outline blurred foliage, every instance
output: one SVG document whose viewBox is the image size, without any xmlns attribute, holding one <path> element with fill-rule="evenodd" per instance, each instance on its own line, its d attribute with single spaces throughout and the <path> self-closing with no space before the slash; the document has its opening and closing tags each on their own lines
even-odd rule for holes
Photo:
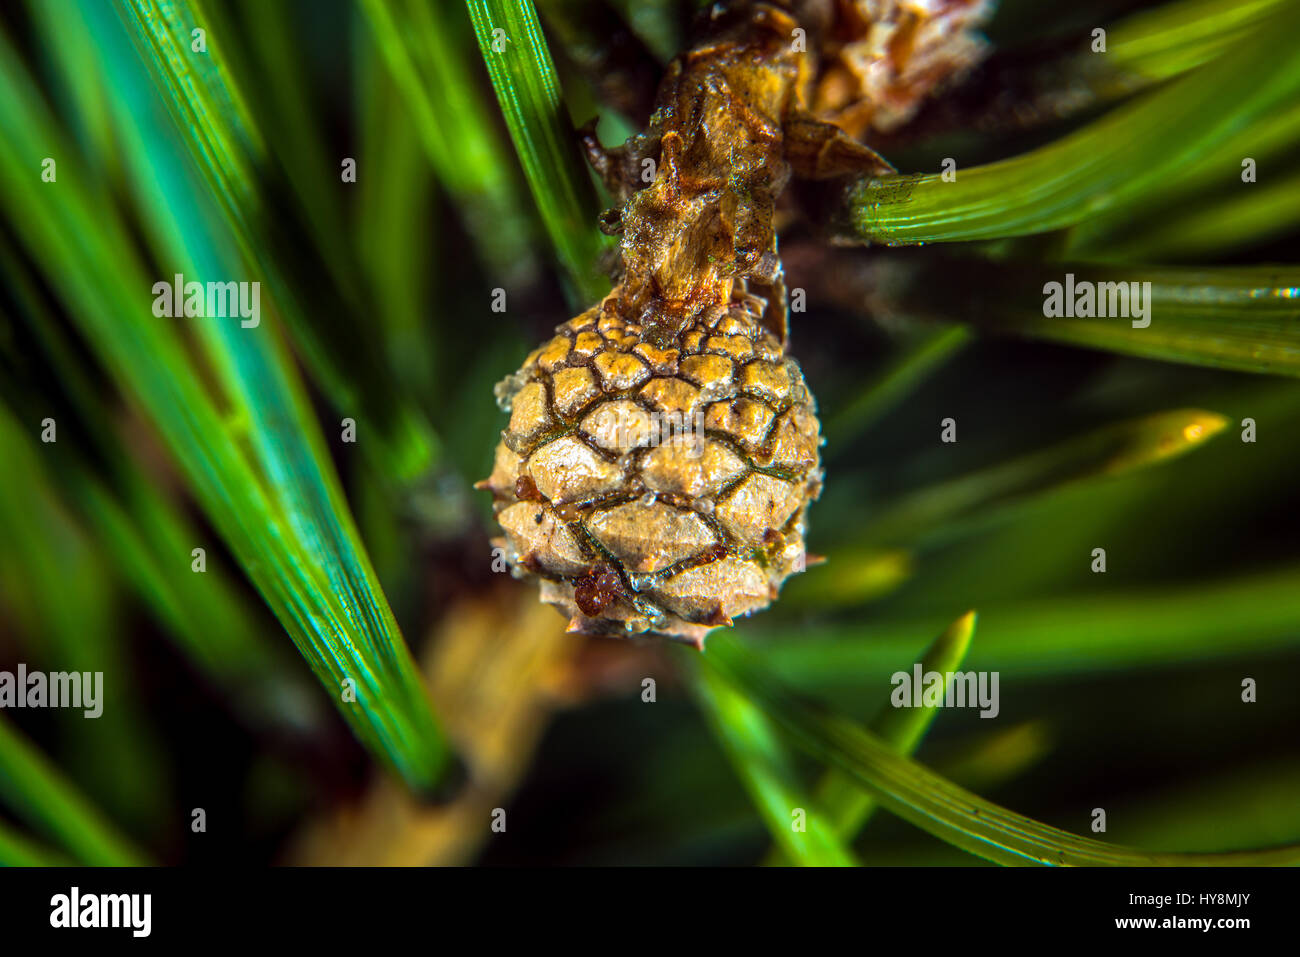
<svg viewBox="0 0 1300 957">
<path fill-rule="evenodd" d="M 922 123 L 892 158 L 899 176 L 851 184 L 808 213 L 845 239 L 939 248 L 826 250 L 797 222 L 781 240 L 809 311 L 793 316 L 793 347 L 822 406 L 827 489 L 810 514 L 812 549 L 822 555 L 767 614 L 711 638 L 707 653 L 557 636 L 563 622 L 502 611 L 487 497 L 474 495 L 503 422 L 491 389 L 551 327 L 603 292 L 597 192 L 571 138 L 571 117 L 626 131 L 646 92 L 612 81 L 577 3 L 298 0 L 28 0 L 0 14 L 0 669 L 102 670 L 110 701 L 101 720 L 32 709 L 0 714 L 0 863 L 293 860 L 303 834 L 326 821 L 363 820 L 347 847 L 325 840 L 310 859 L 474 859 L 489 863 L 1292 863 L 1300 826 L 1295 740 L 1300 726 L 1300 517 L 1294 509 L 1300 354 L 1300 127 L 1296 0 L 1087 1 L 1046 17 L 1040 3 L 1006 0 L 988 30 L 999 51 L 1033 65 L 1035 82 L 1091 91 L 1082 104 L 1021 129 Z M 890 675 L 913 664 L 1001 672 L 1002 714 L 888 707 Z M 1042 317 L 1042 286 L 1069 271 L 1081 279 L 1152 281 L 1153 324 Z M 591 0 L 592 21 L 627 29 L 629 79 L 682 47 L 696 2 Z M 509 831 L 466 842 L 414 798 L 455 783 L 447 729 L 511 814 Z M 176 274 L 261 281 L 262 322 L 153 316 L 151 286 Z M 194 807 L 242 825 L 217 839 L 189 829 Z M 506 694 L 516 741 L 489 733 Z M 1110 27 L 1110 60 L 1087 48 L 1095 24 Z M 1108 834 L 1088 831 L 1097 806 L 1108 810 Z M 1259 702 L 1241 703 L 1242 679 L 1258 680 Z M 206 573 L 190 572 L 194 547 L 207 550 Z M 1090 571 L 1094 548 L 1107 550 L 1106 574 Z M 807 810 L 805 831 L 790 830 L 792 807 Z M 955 156 L 955 182 L 932 172 Z M 959 441 L 939 441 L 950 416 Z"/>
</svg>

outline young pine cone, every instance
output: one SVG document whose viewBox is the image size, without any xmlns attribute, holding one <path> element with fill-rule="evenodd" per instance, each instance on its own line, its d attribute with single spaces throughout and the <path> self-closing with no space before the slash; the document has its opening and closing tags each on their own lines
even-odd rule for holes
<svg viewBox="0 0 1300 957">
<path fill-rule="evenodd" d="M 710 308 L 658 346 L 640 324 L 622 319 L 613 296 L 557 329 L 558 335 L 529 356 L 520 370 L 497 386 L 498 400 L 512 415 L 497 450 L 493 474 L 479 486 L 490 490 L 505 538 L 498 541 L 517 576 L 541 579 L 541 598 L 570 617 L 570 631 L 623 635 L 654 632 L 701 645 L 708 630 L 768 606 L 787 577 L 804 566 L 804 511 L 820 492 L 819 425 L 813 400 L 795 360 L 784 355 L 780 341 L 757 322 L 762 303 L 751 298 Z"/>
</svg>

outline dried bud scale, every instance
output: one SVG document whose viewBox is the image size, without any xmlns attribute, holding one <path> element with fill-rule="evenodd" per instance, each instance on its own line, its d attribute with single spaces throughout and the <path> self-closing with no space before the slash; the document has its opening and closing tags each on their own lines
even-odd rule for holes
<svg viewBox="0 0 1300 957">
<path fill-rule="evenodd" d="M 910 120 L 927 97 L 980 63 L 989 46 L 977 31 L 992 15 L 995 4 L 990 0 L 839 0 L 842 15 L 824 43 L 824 62 L 813 96 L 814 112 L 857 138 L 872 130 L 889 132 Z"/>
</svg>

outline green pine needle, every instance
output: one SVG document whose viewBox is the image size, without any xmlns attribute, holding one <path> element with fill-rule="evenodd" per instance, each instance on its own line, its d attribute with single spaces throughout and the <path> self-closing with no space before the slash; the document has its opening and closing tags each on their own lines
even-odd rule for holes
<svg viewBox="0 0 1300 957">
<path fill-rule="evenodd" d="M 115 829 L 5 717 L 0 717 L 0 798 L 31 826 L 52 838 L 79 863 L 92 866 L 137 866 L 147 863 L 147 859 L 120 834 Z M 24 851 L 31 854 L 35 849 L 29 842 L 10 846 L 10 852 Z"/>
<path fill-rule="evenodd" d="M 854 866 L 856 861 L 843 843 L 832 820 L 820 808 L 831 806 L 806 794 L 774 729 L 759 709 L 714 669 L 703 667 L 695 671 L 697 697 L 717 738 L 736 769 L 769 831 L 790 860 L 802 866 Z"/>
<path fill-rule="evenodd" d="M 1142 851 L 1089 839 L 1038 822 L 988 802 L 900 755 L 880 737 L 843 718 L 823 714 L 800 701 L 751 660 L 728 635 L 710 646 L 710 661 L 760 707 L 802 751 L 841 770 L 873 794 L 886 809 L 952 845 L 999 864 L 1062 866 L 1267 866 L 1300 864 L 1300 844 L 1263 850 L 1201 854 Z"/>
<path fill-rule="evenodd" d="M 877 804 L 853 777 L 833 768 L 825 773 L 815 792 L 818 806 L 825 808 L 835 833 L 850 846 L 874 811 Z M 869 730 L 903 757 L 913 754 L 941 709 L 937 706 L 924 705 L 917 708 L 894 708 L 887 701 L 868 726 Z M 930 646 L 920 660 L 922 674 L 933 672 L 942 676 L 938 687 L 942 694 L 946 686 L 947 675 L 959 668 L 973 639 L 976 623 L 976 613 L 971 611 L 955 620 Z"/>
<path fill-rule="evenodd" d="M 594 187 L 561 96 L 555 69 L 531 0 L 466 0 L 482 54 L 526 176 L 555 251 L 571 285 L 572 305 L 585 308 L 609 292 L 609 280 L 599 270 L 600 255 L 611 243 L 596 227 L 599 208 Z"/>
<path fill-rule="evenodd" d="M 422 684 L 361 543 L 302 384 L 270 321 L 250 330 L 231 320 L 198 321 L 201 361 L 182 335 L 187 320 L 153 316 L 151 290 L 158 277 L 132 253 L 134 246 L 105 196 L 75 174 L 74 150 L 58 135 L 10 46 L 0 42 L 0 168 L 14 188 L 0 190 L 0 204 L 19 227 L 19 238 L 52 280 L 88 344 L 159 429 L 192 484 L 198 500 L 360 738 L 417 790 L 436 787 L 448 765 L 449 753 Z M 192 232 L 171 260 L 190 280 L 224 273 L 199 232 Z M 50 153 L 63 158 L 65 174 L 55 190 L 19 187 Z M 194 269 L 191 249 L 209 262 L 209 269 Z M 172 557 L 188 565 L 189 554 Z M 158 206 L 159 216 L 176 207 Z"/>
</svg>

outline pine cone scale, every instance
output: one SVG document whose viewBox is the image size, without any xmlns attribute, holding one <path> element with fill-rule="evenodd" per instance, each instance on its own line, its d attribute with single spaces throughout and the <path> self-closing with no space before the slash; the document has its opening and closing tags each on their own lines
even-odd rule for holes
<svg viewBox="0 0 1300 957">
<path fill-rule="evenodd" d="M 499 399 L 511 414 L 490 475 L 480 486 L 492 492 L 505 552 L 517 575 L 541 579 L 543 598 L 570 616 L 570 630 L 625 635 L 653 632 L 700 643 L 708 630 L 769 605 L 786 576 L 803 567 L 803 511 L 820 490 L 819 429 L 813 401 L 797 364 L 758 322 L 751 299 L 700 314 L 667 342 L 650 342 L 639 323 L 623 321 L 612 298 L 562 326 L 497 388 Z"/>
</svg>

